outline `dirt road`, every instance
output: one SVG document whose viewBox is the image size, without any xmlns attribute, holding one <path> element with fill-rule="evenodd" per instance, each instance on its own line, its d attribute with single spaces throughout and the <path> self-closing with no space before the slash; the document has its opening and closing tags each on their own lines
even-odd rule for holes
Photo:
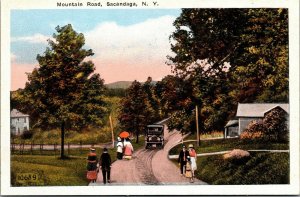
<svg viewBox="0 0 300 197">
<path fill-rule="evenodd" d="M 150 149 L 141 149 L 134 152 L 132 160 L 118 160 L 112 164 L 111 175 L 111 185 L 157 185 L 190 184 L 206 184 L 201 181 L 196 179 L 194 183 L 189 183 L 188 179 L 180 175 L 180 172 L 178 167 L 168 159 L 168 152 L 171 147 L 182 139 L 181 135 L 178 131 L 169 132 L 167 128 L 165 128 L 165 138 L 166 142 L 164 148 L 160 150 L 158 149 L 148 150 Z M 90 183 L 90 185 L 104 185 L 102 180 L 102 175 L 101 170 L 98 174 L 97 183 Z"/>
</svg>

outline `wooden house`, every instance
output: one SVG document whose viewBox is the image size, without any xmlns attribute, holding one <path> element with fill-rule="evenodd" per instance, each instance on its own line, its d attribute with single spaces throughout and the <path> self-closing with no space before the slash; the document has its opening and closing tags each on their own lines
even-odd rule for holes
<svg viewBox="0 0 300 197">
<path fill-rule="evenodd" d="M 239 103 L 238 106 L 235 120 L 231 120 L 226 124 L 225 129 L 225 137 L 236 137 L 240 135 L 247 127 L 251 121 L 256 120 L 258 121 L 263 119 L 267 113 L 271 111 L 273 109 L 278 107 L 282 109 L 288 114 L 289 114 L 289 104 L 283 103 Z"/>
</svg>

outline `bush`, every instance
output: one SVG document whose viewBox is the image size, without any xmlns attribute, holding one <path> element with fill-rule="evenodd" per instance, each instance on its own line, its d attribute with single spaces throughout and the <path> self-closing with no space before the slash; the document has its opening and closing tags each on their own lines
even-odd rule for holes
<svg viewBox="0 0 300 197">
<path fill-rule="evenodd" d="M 21 138 L 24 139 L 31 139 L 33 136 L 34 132 L 31 130 L 26 130 L 22 133 Z"/>
<path fill-rule="evenodd" d="M 288 137 L 287 118 L 287 113 L 281 108 L 278 107 L 271 110 L 271 111 L 266 114 L 263 120 L 263 124 L 265 128 L 266 135 L 269 137 L 269 140 L 280 141 L 288 141 Z"/>
<path fill-rule="evenodd" d="M 263 137 L 263 131 L 255 131 L 253 132 L 245 131 L 240 135 L 240 139 L 245 140 L 251 140 L 262 139 Z"/>
<path fill-rule="evenodd" d="M 263 131 L 264 133 L 265 128 L 262 121 L 252 120 L 254 121 L 251 121 L 247 127 L 248 128 L 244 131 L 246 131 L 251 133 L 259 131 Z"/>
</svg>

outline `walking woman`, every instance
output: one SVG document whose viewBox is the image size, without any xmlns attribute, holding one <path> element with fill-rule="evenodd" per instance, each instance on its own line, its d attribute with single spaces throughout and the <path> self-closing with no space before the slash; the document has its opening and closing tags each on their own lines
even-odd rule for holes
<svg viewBox="0 0 300 197">
<path fill-rule="evenodd" d="M 126 140 L 125 138 L 124 145 L 124 158 L 129 160 L 132 159 L 132 155 L 134 150 L 133 151 L 133 147 L 131 143 L 129 138 L 127 138 Z"/>
<path fill-rule="evenodd" d="M 195 181 L 193 179 L 195 175 L 195 170 L 197 170 L 197 154 L 194 148 L 193 144 L 189 144 L 189 154 L 191 163 L 191 167 L 192 177 L 191 182 Z"/>
<path fill-rule="evenodd" d="M 89 155 L 88 153 L 87 164 L 87 179 L 88 179 L 93 182 L 96 182 L 97 176 L 97 156 L 95 151 L 97 151 L 93 148 L 91 148 L 90 151 Z"/>
<path fill-rule="evenodd" d="M 120 137 L 118 137 L 117 150 L 117 158 L 118 160 L 122 160 L 123 156 L 123 145 L 122 141 Z"/>
</svg>

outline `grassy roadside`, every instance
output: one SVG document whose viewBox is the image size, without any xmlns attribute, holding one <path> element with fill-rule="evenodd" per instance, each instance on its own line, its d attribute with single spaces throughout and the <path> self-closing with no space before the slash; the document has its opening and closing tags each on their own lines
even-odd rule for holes
<svg viewBox="0 0 300 197">
<path fill-rule="evenodd" d="M 69 158 L 64 160 L 59 159 L 58 155 L 54 156 L 54 151 L 44 151 L 43 155 L 32 155 L 28 154 L 23 155 L 15 154 L 11 156 L 11 186 L 29 186 L 28 182 L 21 183 L 18 181 L 16 179 L 18 175 L 26 173 L 32 173 L 36 174 L 40 176 L 40 180 L 36 185 L 55 186 L 87 186 L 89 182 L 86 178 L 86 163 L 87 155 L 90 150 L 86 148 L 81 151 L 78 149 L 71 149 Z M 133 141 L 132 143 L 135 151 L 139 149 L 144 147 L 144 142 L 141 138 L 141 141 L 137 144 Z M 116 149 L 109 148 L 109 153 L 113 161 L 117 160 L 116 159 Z M 100 148 L 96 148 L 96 152 L 98 157 L 98 159 L 104 150 Z"/>
<path fill-rule="evenodd" d="M 250 158 L 243 160 L 224 160 L 222 155 L 217 155 L 198 157 L 197 164 L 198 169 L 195 173 L 195 177 L 210 184 L 223 185 L 234 184 L 232 185 L 255 184 L 289 184 L 289 153 L 250 152 Z M 256 149 L 276 149 L 285 150 L 289 149 L 289 145 L 284 143 L 269 143 L 258 141 L 243 141 L 237 138 L 233 139 L 220 139 L 216 140 L 202 141 L 200 147 L 195 146 L 197 153 L 205 153 L 223 151 L 235 149 L 241 149 L 245 150 Z M 170 150 L 170 155 L 174 154 L 177 155 L 181 149 L 182 145 L 180 144 Z"/>
<path fill-rule="evenodd" d="M 55 156 L 49 150 L 47 155 L 11 155 L 11 182 L 12 186 L 28 186 L 25 184 L 21 184 L 16 181 L 16 176 L 20 173 L 35 173 L 41 176 L 41 181 L 40 185 L 53 186 L 85 186 L 89 183 L 86 177 L 86 162 L 87 156 L 89 149 L 83 149 L 81 154 L 78 149 L 72 150 L 72 156 L 70 156 L 66 159 L 62 160 L 57 156 Z M 117 160 L 116 159 L 116 153 L 114 149 L 109 149 L 109 153 L 113 161 Z M 99 158 L 103 151 L 102 149 L 96 147 L 96 152 Z"/>
<path fill-rule="evenodd" d="M 209 184 L 218 185 L 227 185 L 231 184 L 233 185 L 256 184 L 289 184 L 289 153 L 252 153 L 249 159 L 237 162 L 235 161 L 224 161 L 221 155 L 201 157 L 198 158 L 197 163 L 198 169 L 195 174 L 197 178 L 206 182 Z"/>
<path fill-rule="evenodd" d="M 28 181 L 21 184 L 16 179 L 18 174 L 29 173 L 36 173 L 40 176 L 40 180 L 38 185 L 53 186 L 64 186 L 71 185 L 69 186 L 82 185 L 86 185 L 89 183 L 85 178 L 85 172 L 86 163 L 84 157 L 70 157 L 69 159 L 61 160 L 59 158 L 51 156 L 37 156 L 25 155 L 21 156 L 11 156 L 11 186 L 28 186 Z"/>
<path fill-rule="evenodd" d="M 195 148 L 197 153 L 207 153 L 212 152 L 225 151 L 235 149 L 241 149 L 245 150 L 256 149 L 274 149 L 285 150 L 289 149 L 289 145 L 285 143 L 267 143 L 259 141 L 243 141 L 238 138 L 233 138 L 229 139 L 221 139 L 213 140 L 201 141 L 199 148 L 196 144 L 196 142 L 189 142 L 184 145 L 188 146 L 189 144 L 193 144 Z M 182 145 L 180 144 L 171 149 L 169 154 L 178 154 L 182 147 Z"/>
</svg>

